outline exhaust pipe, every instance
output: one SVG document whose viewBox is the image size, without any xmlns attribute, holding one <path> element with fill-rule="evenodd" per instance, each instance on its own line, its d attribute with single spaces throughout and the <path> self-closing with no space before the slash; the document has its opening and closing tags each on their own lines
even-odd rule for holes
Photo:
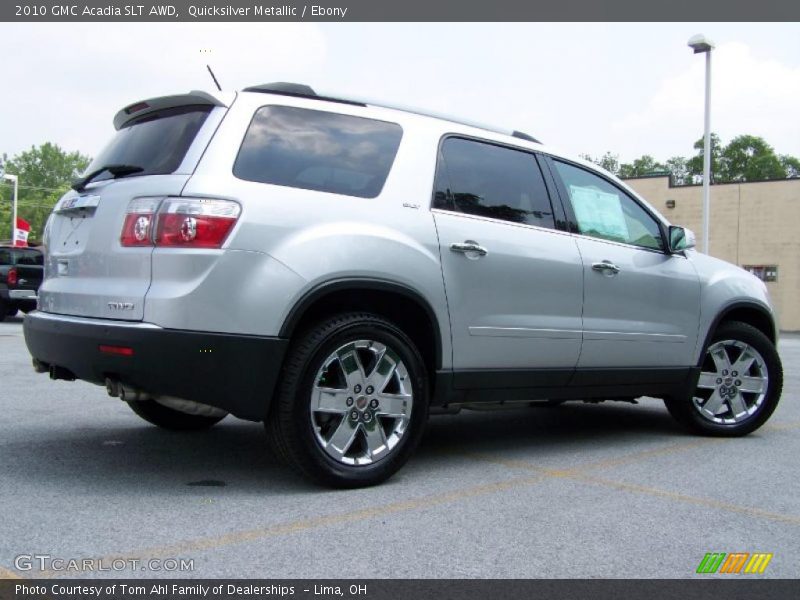
<svg viewBox="0 0 800 600">
<path fill-rule="evenodd" d="M 142 401 L 152 399 L 148 393 L 125 384 L 118 380 L 108 377 L 105 380 L 105 385 L 108 395 L 115 398 L 119 398 L 123 401 L 127 402 Z"/>
</svg>

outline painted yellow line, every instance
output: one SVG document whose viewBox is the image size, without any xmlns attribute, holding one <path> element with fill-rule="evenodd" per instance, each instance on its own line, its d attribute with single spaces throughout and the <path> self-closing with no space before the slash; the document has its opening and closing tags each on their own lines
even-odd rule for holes
<svg viewBox="0 0 800 600">
<path fill-rule="evenodd" d="M 553 469 L 539 466 L 523 460 L 507 459 L 492 455 L 472 453 L 465 455 L 475 460 L 513 468 L 529 470 L 552 477 L 568 477 L 585 472 L 619 466 L 651 458 L 685 451 L 712 444 L 728 441 L 722 438 L 702 438 L 683 443 L 669 445 L 653 449 L 634 452 L 615 458 L 586 463 L 567 469 Z"/>
<path fill-rule="evenodd" d="M 246 530 L 232 532 L 216 536 L 203 537 L 96 559 L 106 562 L 133 557 L 144 558 L 174 557 L 184 553 L 207 550 L 279 536 L 426 508 L 541 483 L 553 478 L 565 478 L 615 488 L 626 491 L 649 494 L 780 521 L 800 524 L 800 518 L 699 498 L 692 497 L 648 487 L 607 480 L 589 476 L 585 472 L 616 466 L 726 441 L 719 438 L 703 438 L 684 443 L 632 453 L 618 458 L 593 462 L 568 469 L 547 469 L 523 461 L 476 454 L 466 454 L 462 451 L 448 452 L 476 460 L 518 469 L 534 471 L 538 476 L 512 479 L 495 483 L 478 485 L 415 499 L 391 503 L 350 512 L 299 520 Z M 59 572 L 46 571 L 35 574 L 41 578 L 57 576 Z M 799 423 L 774 426 L 784 429 L 800 427 Z"/>
<path fill-rule="evenodd" d="M 0 579 L 22 579 L 22 577 L 15 572 L 0 566 Z"/>
<path fill-rule="evenodd" d="M 721 510 L 796 525 L 800 525 L 800 516 L 789 515 L 767 511 L 750 507 L 737 505 L 708 498 L 690 496 L 644 485 L 632 484 L 585 475 L 575 475 L 574 479 L 588 483 L 612 488 L 624 491 L 648 495 Z"/>
<path fill-rule="evenodd" d="M 423 509 L 520 487 L 533 485 L 546 480 L 544 476 L 517 478 L 499 482 L 479 485 L 405 501 L 401 501 L 344 513 L 299 520 L 253 529 L 233 532 L 216 536 L 195 539 L 162 546 L 147 548 L 123 554 L 96 559 L 108 564 L 114 560 L 135 557 L 145 559 L 163 557 L 175 557 L 185 553 L 212 549 L 329 526 L 361 521 L 417 509 Z M 37 572 L 36 577 L 46 578 L 56 576 L 59 572 L 43 571 Z"/>
</svg>

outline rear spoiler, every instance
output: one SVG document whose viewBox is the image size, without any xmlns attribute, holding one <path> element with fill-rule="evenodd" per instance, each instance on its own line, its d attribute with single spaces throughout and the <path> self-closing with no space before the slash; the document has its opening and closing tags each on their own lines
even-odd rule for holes
<svg viewBox="0 0 800 600">
<path fill-rule="evenodd" d="M 163 109 L 183 106 L 198 105 L 228 107 L 235 97 L 235 92 L 224 93 L 220 92 L 215 93 L 202 91 L 192 91 L 186 94 L 159 97 L 136 102 L 120 110 L 113 119 L 113 126 L 118 130 L 129 121 Z"/>
</svg>

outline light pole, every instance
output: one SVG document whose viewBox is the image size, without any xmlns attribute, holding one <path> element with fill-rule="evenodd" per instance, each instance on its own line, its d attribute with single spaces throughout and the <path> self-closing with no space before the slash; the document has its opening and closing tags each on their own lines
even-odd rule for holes
<svg viewBox="0 0 800 600">
<path fill-rule="evenodd" d="M 11 246 L 16 246 L 17 212 L 18 184 L 18 176 L 4 173 L 2 175 L 2 179 L 14 182 L 13 183 L 12 218 L 11 231 Z"/>
<path fill-rule="evenodd" d="M 711 52 L 714 47 L 713 42 L 700 33 L 688 39 L 688 46 L 692 48 L 695 54 L 700 53 L 705 53 L 706 57 L 704 135 L 703 180 L 703 251 L 709 255 L 710 190 L 711 164 L 710 117 L 711 66 Z"/>
</svg>

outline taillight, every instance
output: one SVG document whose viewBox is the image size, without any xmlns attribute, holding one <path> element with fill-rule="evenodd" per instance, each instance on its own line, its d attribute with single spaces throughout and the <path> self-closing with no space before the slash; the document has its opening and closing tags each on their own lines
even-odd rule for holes
<svg viewBox="0 0 800 600">
<path fill-rule="evenodd" d="M 155 245 L 161 247 L 220 248 L 238 219 L 241 209 L 238 203 L 228 200 L 184 198 L 165 198 L 158 211 Z"/>
<path fill-rule="evenodd" d="M 127 208 L 120 240 L 122 246 L 132 247 L 133 246 L 153 246 L 152 233 L 155 217 L 155 213 L 161 200 L 160 198 L 136 198 L 129 203 Z"/>
<path fill-rule="evenodd" d="M 18 274 L 16 268 L 13 267 L 8 270 L 7 275 L 7 284 L 10 286 L 16 286 L 18 281 Z"/>
</svg>

